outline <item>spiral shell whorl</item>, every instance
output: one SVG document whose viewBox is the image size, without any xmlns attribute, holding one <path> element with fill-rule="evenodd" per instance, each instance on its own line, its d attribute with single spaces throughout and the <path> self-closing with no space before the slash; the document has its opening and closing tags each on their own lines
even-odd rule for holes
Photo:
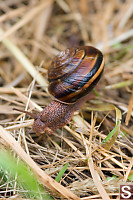
<svg viewBox="0 0 133 200">
<path fill-rule="evenodd" d="M 80 61 L 81 61 L 84 56 L 84 51 L 83 49 L 81 53 L 81 50 L 76 49 L 72 48 L 73 49 L 66 49 L 65 51 L 61 51 L 54 59 L 52 62 L 51 66 L 48 72 L 48 80 L 51 82 L 55 80 L 60 79 L 64 76 L 66 76 L 70 73 L 74 71 L 74 70 L 77 66 Z"/>
<path fill-rule="evenodd" d="M 85 95 L 95 86 L 98 81 L 103 70 L 103 56 L 101 52 L 97 49 L 93 47 L 89 46 L 82 46 L 84 47 L 71 48 L 61 52 L 56 56 L 51 65 L 48 72 L 48 79 L 50 83 L 48 88 L 50 93 L 51 94 L 57 99 L 63 102 L 70 103 L 76 102 L 79 98 Z"/>
</svg>

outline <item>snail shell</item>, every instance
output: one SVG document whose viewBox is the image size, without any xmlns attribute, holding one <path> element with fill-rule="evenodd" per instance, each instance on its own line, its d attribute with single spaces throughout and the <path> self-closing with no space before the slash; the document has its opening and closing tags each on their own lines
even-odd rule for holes
<svg viewBox="0 0 133 200">
<path fill-rule="evenodd" d="M 92 90 L 99 80 L 103 70 L 104 64 L 102 52 L 97 49 L 93 47 L 89 46 L 82 46 L 84 47 L 70 48 L 66 49 L 65 51 L 61 51 L 55 58 L 52 62 L 52 63 L 48 71 L 48 77 L 49 85 L 48 89 L 51 95 L 53 95 L 56 99 L 65 103 L 74 103 L 80 98 L 86 95 Z"/>
</svg>

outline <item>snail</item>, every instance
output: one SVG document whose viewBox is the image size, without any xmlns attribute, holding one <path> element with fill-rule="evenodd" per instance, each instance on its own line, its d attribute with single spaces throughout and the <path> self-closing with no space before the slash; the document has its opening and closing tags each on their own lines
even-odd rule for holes
<svg viewBox="0 0 133 200">
<path fill-rule="evenodd" d="M 50 133 L 54 132 L 57 129 L 62 127 L 67 124 L 71 119 L 75 111 L 81 108 L 81 107 L 89 98 L 89 93 L 95 86 L 99 80 L 103 71 L 104 66 L 104 62 L 102 53 L 97 49 L 91 46 L 80 46 L 82 47 L 69 48 L 64 51 L 62 51 L 54 58 L 48 71 L 48 79 L 49 83 L 48 90 L 50 94 L 54 97 L 53 101 L 39 113 L 35 114 L 25 111 L 20 110 L 15 108 L 15 110 L 26 113 L 32 117 L 34 121 L 32 129 L 39 135 L 43 133 L 47 130 Z"/>
</svg>

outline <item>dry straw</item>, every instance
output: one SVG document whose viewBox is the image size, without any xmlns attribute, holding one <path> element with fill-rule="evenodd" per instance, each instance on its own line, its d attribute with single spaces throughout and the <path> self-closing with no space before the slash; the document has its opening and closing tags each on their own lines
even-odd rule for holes
<svg viewBox="0 0 133 200">
<path fill-rule="evenodd" d="M 132 169 L 133 161 L 132 157 L 133 117 L 133 91 L 132 87 L 133 83 L 133 47 L 132 43 L 133 37 L 133 30 L 132 15 L 133 5 L 132 1 L 92 1 L 86 0 L 62 1 L 64 0 L 26 1 L 20 0 L 12 2 L 6 0 L 0 6 L 0 21 L 1 25 L 0 34 L 0 115 L 0 146 L 5 149 L 10 149 L 23 160 L 24 160 L 37 176 L 39 181 L 44 185 L 55 199 L 70 199 L 95 200 L 99 199 L 103 200 L 119 198 L 118 188 L 120 183 L 124 182 L 131 183 L 132 179 Z M 34 133 L 27 135 L 33 123 L 33 119 L 28 119 L 24 114 L 20 115 L 11 109 L 15 107 L 32 111 L 41 111 L 51 100 L 47 90 L 47 70 L 52 57 L 60 51 L 68 47 L 82 45 L 93 45 L 103 50 L 105 61 L 105 69 L 101 81 L 100 87 L 94 99 L 86 103 L 82 109 L 82 113 L 77 111 L 69 124 L 56 131 L 51 135 L 38 138 Z M 16 194 L 18 199 L 22 196 L 16 189 L 17 182 L 14 179 L 13 193 L 8 193 L 10 185 L 8 181 L 4 183 L 6 188 L 2 187 L 5 198 L 14 198 Z M 61 169 L 69 162 L 67 169 L 59 184 L 54 180 Z"/>
</svg>

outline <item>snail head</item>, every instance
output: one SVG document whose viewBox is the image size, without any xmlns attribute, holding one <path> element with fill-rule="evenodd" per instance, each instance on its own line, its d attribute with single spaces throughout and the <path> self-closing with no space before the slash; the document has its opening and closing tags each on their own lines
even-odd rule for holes
<svg viewBox="0 0 133 200">
<path fill-rule="evenodd" d="M 37 136 L 38 136 L 44 133 L 46 129 L 46 127 L 45 123 L 41 120 L 41 116 L 40 113 L 34 114 L 34 113 L 19 109 L 14 108 L 12 109 L 20 112 L 25 113 L 32 117 L 34 120 L 33 126 L 32 129 L 28 132 L 29 134 L 32 130 L 36 132 Z"/>
</svg>

